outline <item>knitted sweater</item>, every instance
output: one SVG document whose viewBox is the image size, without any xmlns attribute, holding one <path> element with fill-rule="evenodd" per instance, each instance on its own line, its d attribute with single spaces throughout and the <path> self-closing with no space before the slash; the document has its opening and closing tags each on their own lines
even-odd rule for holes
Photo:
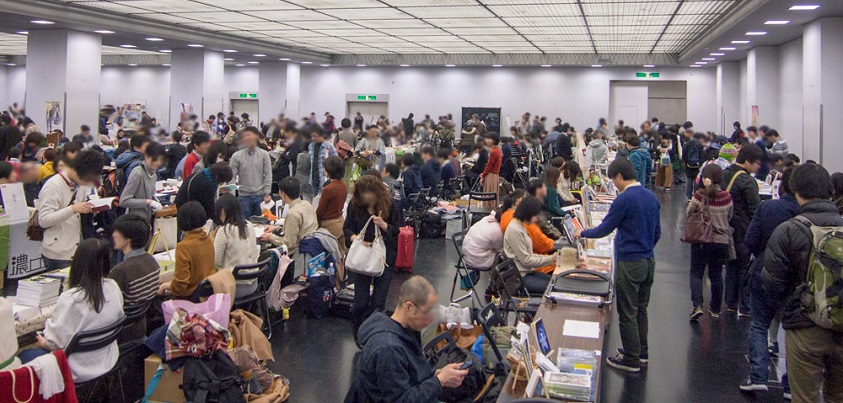
<svg viewBox="0 0 843 403">
<path fill-rule="evenodd" d="M 733 207 L 731 194 L 719 189 L 713 201 L 711 200 L 700 191 L 695 192 L 686 209 L 686 217 L 702 208 L 704 202 L 708 206 L 708 210 L 712 221 L 713 229 L 713 244 L 730 244 L 731 232 L 730 221 L 733 214 Z"/>
<path fill-rule="evenodd" d="M 615 238 L 615 252 L 618 261 L 633 261 L 654 258 L 653 250 L 661 235 L 659 214 L 660 208 L 659 202 L 653 193 L 639 184 L 635 184 L 626 188 L 611 205 L 609 212 L 602 222 L 598 227 L 583 231 L 581 235 L 584 238 L 602 238 L 617 230 Z"/>
<path fill-rule="evenodd" d="M 531 238 L 526 228 L 520 221 L 514 220 L 507 227 L 504 237 L 504 252 L 507 257 L 513 259 L 519 271 L 523 275 L 528 273 L 535 269 L 545 266 L 551 265 L 554 261 L 553 255 L 541 255 L 533 253 L 533 247 Z"/>
</svg>

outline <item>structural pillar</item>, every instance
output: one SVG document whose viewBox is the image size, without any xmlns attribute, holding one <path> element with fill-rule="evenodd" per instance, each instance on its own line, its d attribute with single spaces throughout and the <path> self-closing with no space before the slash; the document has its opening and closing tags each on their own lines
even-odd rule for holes
<svg viewBox="0 0 843 403">
<path fill-rule="evenodd" d="M 170 102 L 170 120 L 169 125 L 172 129 L 182 120 L 193 114 L 197 116 L 199 121 L 206 119 L 209 115 L 224 111 L 227 96 L 224 92 L 224 55 L 220 52 L 191 48 L 193 49 L 178 49 L 173 51 L 171 59 Z"/>
<path fill-rule="evenodd" d="M 300 85 L 301 65 L 294 63 L 288 63 L 286 69 L 286 109 L 285 113 L 287 117 L 295 121 L 299 121 L 302 116 L 299 111 L 300 95 Z"/>
<path fill-rule="evenodd" d="M 262 121 L 268 124 L 271 119 L 277 118 L 279 114 L 285 114 L 289 118 L 296 120 L 298 116 L 291 116 L 287 115 L 285 100 L 287 95 L 286 81 L 287 77 L 287 64 L 283 62 L 260 62 L 259 67 L 259 81 L 258 86 L 259 106 L 259 115 Z"/>
<path fill-rule="evenodd" d="M 34 30 L 29 33 L 27 40 L 26 86 L 26 112 L 45 134 L 52 129 L 61 129 L 68 137 L 78 133 L 82 125 L 87 125 L 95 130 L 98 125 L 101 61 L 101 36 L 97 34 L 66 30 Z M 52 113 L 48 113 L 47 103 L 54 105 Z"/>
<path fill-rule="evenodd" d="M 748 52 L 747 59 L 747 102 L 749 122 L 744 122 L 745 125 L 753 124 L 770 126 L 768 127 L 778 128 L 779 101 L 779 80 L 778 47 L 755 47 Z M 753 121 L 753 106 L 758 106 L 758 122 Z"/>
<path fill-rule="evenodd" d="M 839 68 L 843 63 L 843 18 L 823 18 L 807 24 L 803 32 L 803 161 L 811 159 L 823 164 L 831 172 L 843 170 L 843 159 L 834 157 L 843 147 L 843 139 L 835 129 L 839 124 L 839 117 L 843 115 L 843 80 L 840 76 Z"/>
<path fill-rule="evenodd" d="M 716 96 L 718 120 L 717 130 L 724 135 L 730 135 L 733 121 L 740 121 L 741 115 L 739 99 L 740 94 L 739 83 L 739 62 L 722 62 L 717 66 L 716 79 Z"/>
</svg>

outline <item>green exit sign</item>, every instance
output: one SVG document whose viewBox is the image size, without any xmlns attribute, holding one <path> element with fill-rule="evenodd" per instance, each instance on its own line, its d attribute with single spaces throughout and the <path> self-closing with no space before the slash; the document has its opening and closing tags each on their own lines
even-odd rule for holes
<svg viewBox="0 0 843 403">
<path fill-rule="evenodd" d="M 359 100 L 369 101 L 373 101 L 377 100 L 377 96 L 375 95 L 358 95 L 357 98 Z"/>
<path fill-rule="evenodd" d="M 660 77 L 660 73 L 658 72 L 651 72 L 650 74 L 649 72 L 649 77 L 652 78 L 658 78 Z"/>
<path fill-rule="evenodd" d="M 636 72 L 636 78 L 648 78 L 646 77 L 653 78 L 659 78 L 661 73 L 657 72 Z"/>
<path fill-rule="evenodd" d="M 239 96 L 239 98 L 244 99 L 257 99 L 257 94 L 255 93 L 240 93 Z"/>
<path fill-rule="evenodd" d="M 645 78 L 647 77 L 647 73 L 645 72 L 636 72 L 636 77 L 639 78 Z"/>
</svg>

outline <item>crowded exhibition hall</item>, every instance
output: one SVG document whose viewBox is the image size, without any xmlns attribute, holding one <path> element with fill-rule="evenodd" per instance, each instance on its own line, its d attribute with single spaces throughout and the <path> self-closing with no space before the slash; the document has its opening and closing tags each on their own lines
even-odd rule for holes
<svg viewBox="0 0 843 403">
<path fill-rule="evenodd" d="M 837 118 L 843 115 L 843 0 L 0 0 L 0 403 L 40 402 L 199 403 L 574 403 L 843 403 L 843 157 Z"/>
</svg>

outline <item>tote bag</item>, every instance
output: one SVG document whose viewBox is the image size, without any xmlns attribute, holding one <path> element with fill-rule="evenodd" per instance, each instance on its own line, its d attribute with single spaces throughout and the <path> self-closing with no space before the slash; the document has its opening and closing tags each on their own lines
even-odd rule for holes
<svg viewBox="0 0 843 403">
<path fill-rule="evenodd" d="M 713 243 L 713 227 L 708 206 L 707 196 L 703 196 L 703 202 L 696 210 L 689 215 L 685 223 L 683 235 L 681 241 L 686 243 L 697 244 L 706 244 Z"/>
<path fill-rule="evenodd" d="M 386 248 L 380 230 L 376 227 L 374 240 L 370 244 L 364 241 L 364 236 L 372 220 L 371 216 L 356 238 L 352 243 L 345 260 L 345 268 L 350 271 L 356 273 L 374 277 L 379 277 L 382 275 L 385 265 Z"/>
</svg>

